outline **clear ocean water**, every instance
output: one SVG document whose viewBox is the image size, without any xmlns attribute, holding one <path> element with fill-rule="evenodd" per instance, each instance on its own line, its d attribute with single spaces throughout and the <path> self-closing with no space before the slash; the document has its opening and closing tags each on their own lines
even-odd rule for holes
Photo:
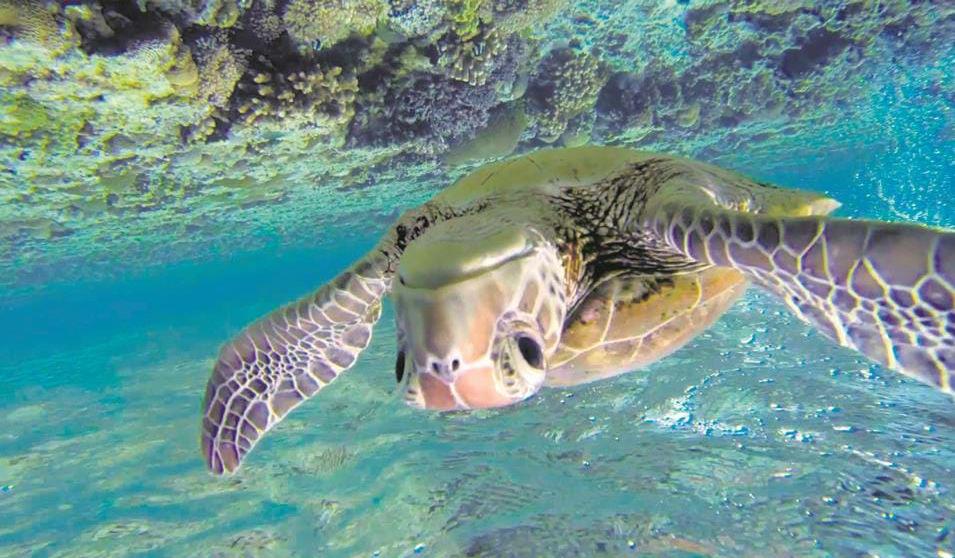
<svg viewBox="0 0 955 558">
<path fill-rule="evenodd" d="M 502 410 L 440 415 L 406 409 L 393 385 L 394 329 L 388 307 L 370 347 L 353 370 L 289 417 L 258 446 L 237 476 L 219 479 L 205 472 L 198 446 L 200 401 L 218 346 L 253 318 L 322 284 L 374 243 L 384 224 L 357 233 L 332 226 L 297 244 L 275 243 L 230 256 L 124 272 L 124 253 L 115 254 L 115 278 L 53 282 L 0 298 L 0 556 L 667 556 L 952 556 L 955 552 L 955 405 L 949 396 L 890 372 L 830 343 L 792 317 L 770 297 L 754 290 L 716 325 L 677 354 L 642 371 L 574 389 L 546 390 L 524 404 Z M 866 119 L 723 152 L 715 162 L 784 185 L 824 191 L 845 203 L 839 214 L 955 226 L 955 140 L 951 97 L 902 77 L 867 100 Z"/>
</svg>

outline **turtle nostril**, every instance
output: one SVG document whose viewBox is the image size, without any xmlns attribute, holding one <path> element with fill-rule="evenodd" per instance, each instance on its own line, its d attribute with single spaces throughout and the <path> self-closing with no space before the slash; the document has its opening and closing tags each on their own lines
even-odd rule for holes
<svg viewBox="0 0 955 558">
<path fill-rule="evenodd" d="M 440 368 L 441 368 L 438 362 L 432 362 L 431 366 L 432 370 L 435 374 L 440 374 Z"/>
<path fill-rule="evenodd" d="M 404 351 L 399 351 L 396 359 L 395 370 L 396 378 L 398 383 L 400 384 L 402 380 L 404 373 L 405 364 L 406 356 Z"/>
<path fill-rule="evenodd" d="M 458 370 L 460 366 L 460 362 L 457 358 L 453 359 L 451 364 L 452 368 L 452 371 L 456 371 Z"/>
</svg>

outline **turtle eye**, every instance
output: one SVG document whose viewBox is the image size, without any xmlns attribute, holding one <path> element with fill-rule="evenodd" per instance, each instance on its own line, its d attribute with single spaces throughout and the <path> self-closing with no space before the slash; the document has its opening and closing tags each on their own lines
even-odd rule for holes
<svg viewBox="0 0 955 558">
<path fill-rule="evenodd" d="M 400 384 L 403 378 L 404 374 L 406 356 L 404 351 L 398 351 L 395 366 L 395 373 L 397 381 Z"/>
<path fill-rule="evenodd" d="M 543 369 L 543 353 L 540 344 L 530 337 L 521 335 L 517 339 L 518 348 L 525 361 L 531 366 L 538 369 Z"/>
</svg>

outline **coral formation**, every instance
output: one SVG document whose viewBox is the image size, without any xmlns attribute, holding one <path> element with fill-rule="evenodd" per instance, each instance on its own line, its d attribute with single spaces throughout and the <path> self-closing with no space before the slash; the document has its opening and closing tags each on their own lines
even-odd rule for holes
<svg viewBox="0 0 955 558">
<path fill-rule="evenodd" d="M 443 69 L 443 73 L 431 73 L 442 68 L 441 60 L 436 68 L 419 59 L 417 63 L 408 60 L 417 52 L 412 49 L 403 53 L 406 68 L 418 63 L 421 68 L 387 85 L 380 91 L 363 99 L 350 131 L 349 143 L 351 147 L 394 145 L 406 144 L 406 149 L 420 154 L 439 155 L 449 148 L 473 137 L 476 131 L 487 125 L 491 109 L 505 101 L 514 99 L 515 87 L 528 50 L 520 38 L 513 36 L 495 49 L 496 55 L 481 58 L 480 72 L 474 71 L 469 82 L 462 79 L 466 75 L 453 70 Z"/>
<path fill-rule="evenodd" d="M 199 39 L 193 47 L 195 64 L 199 67 L 199 95 L 210 103 L 213 107 L 222 108 L 227 107 L 236 85 L 245 72 L 250 51 L 233 47 L 226 41 L 215 35 L 209 35 Z"/>
<path fill-rule="evenodd" d="M 562 9 L 568 4 L 568 0 L 490 0 L 489 10 L 496 27 L 503 32 L 517 32 L 528 28 L 536 24 L 548 22 Z"/>
<path fill-rule="evenodd" d="M 251 32 L 258 41 L 265 45 L 270 45 L 278 39 L 285 31 L 281 17 L 276 6 L 277 0 L 256 0 L 252 6 L 246 13 L 244 18 L 240 25 L 245 29 Z"/>
<path fill-rule="evenodd" d="M 350 120 L 354 113 L 353 105 L 357 89 L 357 79 L 353 76 L 343 76 L 340 66 L 326 69 L 318 68 L 286 74 L 279 72 L 272 73 L 264 71 L 255 73 L 250 82 L 240 84 L 240 88 L 249 94 L 249 98 L 237 107 L 239 118 L 238 123 L 244 126 L 262 125 L 266 121 L 278 122 L 281 127 L 290 128 L 308 127 L 330 131 L 341 129 Z"/>
<path fill-rule="evenodd" d="M 200 0 L 197 15 L 196 22 L 203 25 L 226 28 L 231 27 L 236 23 L 243 12 L 247 2 L 244 0 Z"/>
<path fill-rule="evenodd" d="M 472 137 L 474 132 L 487 124 L 490 110 L 497 102 L 494 90 L 491 86 L 474 87 L 462 82 L 426 73 L 418 73 L 410 75 L 400 88 L 388 92 L 384 102 L 383 112 L 377 116 L 366 112 L 364 116 L 367 120 L 357 120 L 353 126 L 350 146 L 412 143 L 411 149 L 418 153 L 437 154 L 446 151 L 449 146 Z"/>
<path fill-rule="evenodd" d="M 284 9 L 283 22 L 290 37 L 298 44 L 300 51 L 306 53 L 330 47 L 353 34 L 365 36 L 371 33 L 384 14 L 386 6 L 379 0 L 290 0 Z"/>
<path fill-rule="evenodd" d="M 382 206 L 407 205 L 403 191 L 378 185 L 402 180 L 436 189 L 464 166 L 547 144 L 614 143 L 714 156 L 750 140 L 833 123 L 903 67 L 938 65 L 938 83 L 924 86 L 945 91 L 955 22 L 955 7 L 942 4 L 847 0 L 836 3 L 741 0 L 574 2 L 551 0 L 139 0 L 135 2 L 0 0 L 0 275 L 10 283 L 31 281 L 52 270 L 63 274 L 69 260 L 88 271 L 111 254 L 129 248 L 154 261 L 203 253 L 229 230 L 289 230 L 292 222 L 312 225 L 315 214 L 345 205 L 365 215 L 369 198 Z M 347 197 L 359 188 L 373 197 Z"/>
<path fill-rule="evenodd" d="M 821 5 L 811 2 L 770 3 L 753 0 L 716 0 L 690 3 L 682 16 L 686 41 L 678 47 L 685 55 L 659 59 L 634 71 L 631 64 L 618 63 L 619 58 L 636 56 L 627 50 L 613 53 L 608 61 L 619 70 L 606 85 L 596 108 L 595 133 L 606 140 L 633 144 L 653 142 L 666 135 L 691 138 L 697 130 L 738 131 L 750 125 L 777 126 L 796 118 L 817 119 L 813 114 L 842 100 L 857 97 L 870 85 L 841 78 L 847 73 L 860 72 L 863 59 L 871 59 L 880 49 L 893 48 L 896 56 L 914 56 L 933 51 L 927 44 L 955 28 L 951 18 L 955 11 L 947 9 L 948 16 L 898 3 L 888 3 L 875 10 L 862 0 Z M 593 41 L 606 44 L 614 41 Z"/>
<path fill-rule="evenodd" d="M 490 27 L 484 27 L 468 40 L 462 41 L 444 41 L 438 45 L 440 56 L 439 63 L 447 68 L 448 74 L 453 78 L 474 85 L 482 85 L 486 83 L 489 74 L 494 68 L 494 59 L 505 52 L 508 43 L 501 40 L 495 29 Z"/>
<path fill-rule="evenodd" d="M 471 39 L 479 32 L 483 17 L 481 9 L 485 0 L 446 0 L 448 16 L 447 17 L 451 24 L 451 28 L 455 34 L 465 41 Z"/>
<path fill-rule="evenodd" d="M 441 0 L 390 0 L 388 14 L 388 25 L 394 30 L 408 38 L 425 37 L 438 30 L 444 20 L 444 12 Z"/>
<path fill-rule="evenodd" d="M 564 132 L 570 120 L 593 107 L 600 91 L 608 77 L 606 68 L 595 56 L 566 47 L 552 50 L 544 57 L 532 78 L 527 91 L 530 113 L 536 119 L 537 137 L 543 141 L 550 143 L 556 141 Z"/>
<path fill-rule="evenodd" d="M 0 0 L 0 27 L 6 28 L 13 31 L 14 35 L 19 39 L 40 45 L 50 45 L 55 42 L 59 32 L 59 28 L 50 7 L 38 0 Z"/>
</svg>

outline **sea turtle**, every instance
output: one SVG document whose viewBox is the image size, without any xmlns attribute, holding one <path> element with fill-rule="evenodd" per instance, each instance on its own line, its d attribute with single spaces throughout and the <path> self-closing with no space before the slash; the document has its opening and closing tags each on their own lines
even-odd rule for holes
<svg viewBox="0 0 955 558">
<path fill-rule="evenodd" d="M 385 293 L 392 292 L 397 322 L 396 376 L 409 404 L 426 409 L 457 410 L 506 406 L 527 399 L 545 385 L 569 386 L 630 371 L 665 356 L 708 327 L 754 282 L 782 299 L 794 313 L 838 344 L 857 350 L 873 360 L 952 394 L 955 363 L 955 232 L 911 224 L 827 218 L 839 203 L 819 194 L 774 187 L 710 165 L 676 157 L 608 146 L 546 150 L 481 167 L 423 205 L 402 215 L 375 248 L 319 291 L 255 321 L 221 349 L 205 393 L 201 446 L 208 467 L 217 474 L 234 471 L 264 433 L 352 366 L 369 342 Z"/>
</svg>

